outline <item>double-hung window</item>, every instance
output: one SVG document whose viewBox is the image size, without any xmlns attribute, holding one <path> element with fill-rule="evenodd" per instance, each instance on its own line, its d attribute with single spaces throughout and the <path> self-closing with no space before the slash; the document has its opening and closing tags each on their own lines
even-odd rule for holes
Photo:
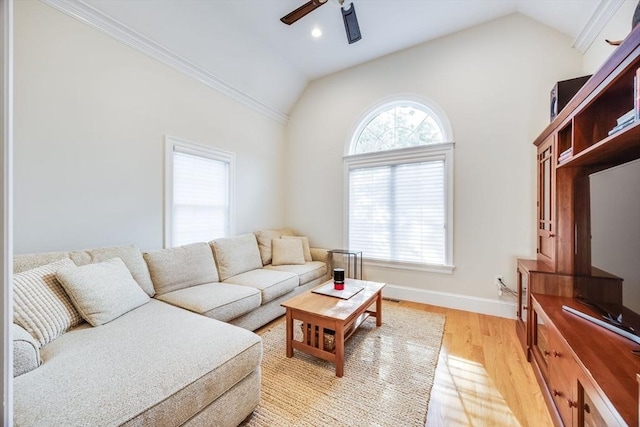
<svg viewBox="0 0 640 427">
<path fill-rule="evenodd" d="M 363 251 L 363 256 L 370 264 L 404 268 L 411 268 L 443 272 L 451 272 L 453 268 L 452 249 L 453 227 L 452 221 L 453 179 L 453 146 L 450 128 L 443 113 L 436 113 L 437 107 L 408 100 L 400 100 L 386 103 L 372 110 L 362 121 L 354 134 L 345 161 L 347 202 L 347 243 L 349 248 Z"/>
<path fill-rule="evenodd" d="M 173 247 L 196 242 L 205 242 L 218 238 L 233 235 L 233 175 L 235 154 L 184 141 L 167 136 L 166 141 L 165 224 L 165 247 Z"/>
</svg>

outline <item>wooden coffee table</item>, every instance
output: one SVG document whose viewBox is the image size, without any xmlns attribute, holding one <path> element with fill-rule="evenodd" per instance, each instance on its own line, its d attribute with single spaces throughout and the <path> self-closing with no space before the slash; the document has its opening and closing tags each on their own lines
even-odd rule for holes
<svg viewBox="0 0 640 427">
<path fill-rule="evenodd" d="M 345 284 L 365 288 L 348 299 L 318 294 L 309 291 L 299 295 L 281 304 L 286 310 L 286 356 L 292 358 L 295 349 L 334 363 L 337 377 L 343 377 L 344 357 L 344 343 L 364 320 L 371 316 L 376 317 L 376 326 L 382 326 L 382 289 L 386 284 L 382 283 L 352 279 L 346 279 Z M 332 352 L 325 349 L 324 339 L 325 330 L 333 331 L 335 339 L 335 348 Z M 294 340 L 293 319 L 303 321 L 303 341 Z M 375 311 L 371 311 L 370 307 L 375 303 Z"/>
</svg>

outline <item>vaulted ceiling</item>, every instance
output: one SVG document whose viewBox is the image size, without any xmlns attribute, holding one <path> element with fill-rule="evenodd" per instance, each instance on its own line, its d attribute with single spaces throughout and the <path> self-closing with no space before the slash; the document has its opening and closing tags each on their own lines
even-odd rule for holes
<svg viewBox="0 0 640 427">
<path fill-rule="evenodd" d="M 354 3 L 363 39 L 351 45 L 347 42 L 338 0 L 332 0 L 290 26 L 283 24 L 279 19 L 306 1 L 300 0 L 42 0 L 133 45 L 146 44 L 147 54 L 168 56 L 181 67 L 189 67 L 193 76 L 220 88 L 283 121 L 309 81 L 418 44 L 513 13 L 519 12 L 570 36 L 572 40 L 580 37 L 587 26 L 613 10 L 611 4 L 623 1 L 601 0 L 346 0 Z M 322 37 L 311 37 L 311 30 L 316 27 L 322 30 Z"/>
</svg>

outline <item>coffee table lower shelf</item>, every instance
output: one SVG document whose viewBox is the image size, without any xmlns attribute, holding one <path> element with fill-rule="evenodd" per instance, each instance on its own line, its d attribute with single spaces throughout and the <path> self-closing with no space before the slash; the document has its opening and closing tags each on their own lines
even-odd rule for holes
<svg viewBox="0 0 640 427">
<path fill-rule="evenodd" d="M 306 295 L 309 308 L 304 308 L 295 304 L 295 298 L 282 304 L 286 309 L 286 318 L 287 346 L 286 353 L 287 357 L 293 357 L 294 349 L 328 361 L 334 363 L 337 377 L 342 377 L 344 364 L 344 343 L 368 317 L 376 317 L 376 326 L 382 326 L 382 300 L 381 291 L 384 285 L 373 282 L 362 282 L 372 285 L 358 303 L 351 307 L 343 317 L 329 315 L 321 310 L 313 310 L 314 302 L 321 306 L 335 302 L 343 301 L 336 298 L 315 294 Z M 294 339 L 294 320 L 302 322 L 302 340 L 298 341 Z M 333 335 L 333 347 L 329 339 L 325 339 L 325 335 L 329 336 Z M 375 311 L 370 309 L 375 304 Z"/>
</svg>

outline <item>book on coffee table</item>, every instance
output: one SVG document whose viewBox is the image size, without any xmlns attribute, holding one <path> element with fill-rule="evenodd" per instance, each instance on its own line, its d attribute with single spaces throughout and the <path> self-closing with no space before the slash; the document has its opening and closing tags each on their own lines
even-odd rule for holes
<svg viewBox="0 0 640 427">
<path fill-rule="evenodd" d="M 345 299 L 345 300 L 349 299 L 364 289 L 363 287 L 354 285 L 344 284 L 344 290 L 335 290 L 333 282 L 329 282 L 311 291 L 314 293 Z"/>
</svg>

